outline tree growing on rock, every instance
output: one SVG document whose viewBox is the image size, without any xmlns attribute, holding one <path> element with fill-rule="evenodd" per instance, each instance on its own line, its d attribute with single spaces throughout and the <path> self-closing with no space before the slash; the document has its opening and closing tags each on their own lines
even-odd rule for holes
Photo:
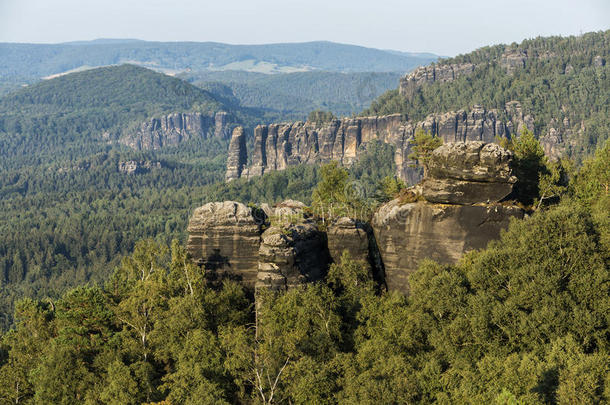
<svg viewBox="0 0 610 405">
<path fill-rule="evenodd" d="M 499 144 L 514 153 L 513 166 L 514 173 L 518 179 L 514 190 L 517 200 L 528 206 L 535 206 L 539 208 L 544 199 L 560 195 L 566 191 L 567 181 L 567 174 L 569 163 L 564 161 L 550 162 L 534 133 L 525 128 L 519 137 L 510 140 L 504 139 Z"/>
<path fill-rule="evenodd" d="M 411 148 L 411 152 L 408 156 L 409 159 L 416 161 L 416 166 L 421 166 L 423 169 L 423 174 L 426 178 L 428 171 L 428 163 L 433 150 L 442 145 L 442 139 L 433 135 L 428 131 L 418 128 L 415 133 L 414 138 L 410 140 Z"/>
<path fill-rule="evenodd" d="M 323 218 L 329 218 L 341 216 L 347 216 L 358 218 L 364 215 L 367 211 L 367 205 L 364 199 L 364 191 L 360 187 L 360 183 L 356 182 L 350 182 L 349 171 L 333 161 L 321 167 L 321 179 L 317 186 L 312 193 L 312 207 L 315 213 Z"/>
<path fill-rule="evenodd" d="M 318 110 L 314 110 L 309 113 L 308 117 L 308 121 L 317 123 L 318 125 L 323 123 L 332 121 L 332 120 L 336 119 L 335 115 L 332 112 L 328 111 Z"/>
</svg>

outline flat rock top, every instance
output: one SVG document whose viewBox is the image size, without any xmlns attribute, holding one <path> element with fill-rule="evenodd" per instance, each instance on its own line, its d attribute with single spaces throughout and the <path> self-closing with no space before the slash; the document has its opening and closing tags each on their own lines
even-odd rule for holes
<svg viewBox="0 0 610 405">
<path fill-rule="evenodd" d="M 331 224 L 332 227 L 347 228 L 354 228 L 357 226 L 357 222 L 353 219 L 348 217 L 341 217 L 337 219 Z"/>
<path fill-rule="evenodd" d="M 299 241 L 308 239 L 317 235 L 318 231 L 314 223 L 308 222 L 297 224 L 286 224 L 282 226 L 270 226 L 261 236 L 263 244 L 271 246 L 290 246 Z"/>
<path fill-rule="evenodd" d="M 429 176 L 440 180 L 445 178 L 470 181 L 515 183 L 516 179 L 512 174 L 510 163 L 513 157 L 512 153 L 496 144 L 478 141 L 460 142 L 443 144 L 432 152 L 429 163 Z"/>
<path fill-rule="evenodd" d="M 190 221 L 188 230 L 191 231 L 193 227 L 207 226 L 230 225 L 252 224 L 256 223 L 255 219 L 250 208 L 241 203 L 233 201 L 225 201 L 223 202 L 211 202 L 195 209 Z"/>
</svg>

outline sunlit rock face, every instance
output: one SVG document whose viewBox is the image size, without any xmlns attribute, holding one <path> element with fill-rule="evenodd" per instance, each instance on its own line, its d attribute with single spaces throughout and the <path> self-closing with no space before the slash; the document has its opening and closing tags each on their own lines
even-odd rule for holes
<svg viewBox="0 0 610 405">
<path fill-rule="evenodd" d="M 506 228 L 512 218 L 523 218 L 523 209 L 509 203 L 500 203 L 512 190 L 515 179 L 510 168 L 512 154 L 497 145 L 480 142 L 461 142 L 445 144 L 434 151 L 429 164 L 429 176 L 423 182 L 419 201 L 403 204 L 398 198 L 384 205 L 374 215 L 372 225 L 385 270 L 385 278 L 388 289 L 409 293 L 409 276 L 416 271 L 420 262 L 427 258 L 446 264 L 456 263 L 466 251 L 485 248 L 488 242 L 499 238 L 501 231 Z"/>
<path fill-rule="evenodd" d="M 412 150 L 412 141 L 417 130 L 422 129 L 443 139 L 444 143 L 453 142 L 476 141 L 491 143 L 500 138 L 509 138 L 524 128 L 533 129 L 533 118 L 528 115 L 523 115 L 520 104 L 516 102 L 508 102 L 504 111 L 488 110 L 479 105 L 475 105 L 468 111 L 461 110 L 429 115 L 422 121 L 407 121 L 399 114 L 380 116 L 345 118 L 324 123 L 312 122 L 299 122 L 256 126 L 253 133 L 254 141 L 252 150 L 247 151 L 245 139 L 241 140 L 242 135 L 234 133 L 229 150 L 229 158 L 226 177 L 229 181 L 238 178 L 251 178 L 299 164 L 317 164 L 332 161 L 348 166 L 357 160 L 360 154 L 364 152 L 368 143 L 376 141 L 391 145 L 395 151 L 393 157 L 397 176 L 408 184 L 417 184 L 421 179 L 421 170 L 417 168 L 409 157 Z M 503 121 L 500 116 L 506 117 Z M 249 156 L 251 161 L 247 164 Z"/>
<path fill-rule="evenodd" d="M 228 139 L 231 129 L 234 125 L 230 121 L 230 116 L 226 112 L 208 113 L 190 112 L 186 113 L 174 113 L 159 117 L 149 119 L 133 129 L 126 129 L 118 142 L 137 150 L 154 150 L 169 146 L 174 146 L 187 141 L 198 138 L 205 139 L 213 137 Z"/>
<path fill-rule="evenodd" d="M 189 223 L 187 230 L 189 234 L 187 245 L 187 250 L 192 259 L 204 269 L 211 278 L 219 278 L 225 276 L 229 276 L 242 282 L 246 285 L 253 287 L 256 282 L 261 229 L 261 221 L 254 216 L 250 208 L 241 203 L 231 201 L 209 203 L 195 209 Z"/>
<path fill-rule="evenodd" d="M 289 200 L 272 208 L 268 206 L 261 210 L 253 209 L 241 203 L 232 201 L 208 203 L 196 209 L 189 221 L 187 249 L 191 259 L 205 271 L 208 280 L 218 280 L 226 277 L 240 281 L 248 288 L 270 288 L 276 290 L 283 290 L 301 284 L 322 279 L 326 274 L 330 261 L 325 233 L 320 231 L 314 221 L 304 215 L 303 209 L 304 203 Z"/>
<path fill-rule="evenodd" d="M 429 164 L 428 176 L 423 183 L 423 195 L 426 200 L 433 203 L 462 204 L 468 204 L 498 202 L 510 194 L 516 179 L 512 174 L 510 163 L 512 159 L 512 153 L 496 144 L 480 142 L 459 142 L 444 144 L 431 153 Z"/>
<path fill-rule="evenodd" d="M 227 161 L 226 181 L 229 181 L 240 178 L 247 162 L 246 137 L 243 127 L 239 126 L 233 130 L 230 142 Z"/>
</svg>

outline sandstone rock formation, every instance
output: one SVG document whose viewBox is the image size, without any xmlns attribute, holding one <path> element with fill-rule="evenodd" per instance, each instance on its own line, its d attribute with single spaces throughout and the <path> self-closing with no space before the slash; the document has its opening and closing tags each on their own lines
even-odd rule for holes
<svg viewBox="0 0 610 405">
<path fill-rule="evenodd" d="M 501 231 L 507 227 L 511 217 L 523 218 L 523 211 L 515 206 L 507 206 L 496 204 L 479 206 L 434 204 L 423 201 L 401 205 L 398 200 L 394 200 L 383 206 L 375 215 L 372 224 L 385 268 L 385 278 L 388 289 L 409 293 L 408 276 L 417 270 L 420 261 L 427 258 L 443 263 L 456 263 L 464 253 L 470 250 L 484 248 L 490 240 L 498 239 Z"/>
<path fill-rule="evenodd" d="M 475 65 L 470 63 L 465 63 L 461 64 L 433 64 L 417 68 L 413 72 L 400 79 L 399 92 L 403 97 L 412 98 L 416 90 L 424 85 L 436 82 L 450 82 L 461 76 L 472 74 L 475 69 Z"/>
<path fill-rule="evenodd" d="M 276 219 L 263 233 L 262 226 L 267 218 L 238 202 L 226 201 L 210 203 L 196 209 L 190 219 L 188 227 L 189 236 L 187 246 L 188 253 L 195 262 L 204 268 L 209 278 L 231 277 L 241 281 L 248 288 L 269 288 L 279 290 L 307 282 L 319 280 L 325 276 L 330 261 L 325 234 L 319 231 L 315 223 L 304 217 L 300 202 L 288 201 L 271 211 L 272 215 L 278 215 L 278 210 L 292 209 L 295 215 L 300 215 L 295 221 L 293 216 L 282 216 L 281 219 L 289 219 L 293 222 Z"/>
<path fill-rule="evenodd" d="M 399 94 L 411 100 L 419 88 L 437 82 L 451 82 L 459 77 L 469 75 L 473 73 L 478 65 L 471 63 L 434 63 L 430 65 L 420 67 L 409 73 L 400 79 L 399 88 Z M 524 50 L 507 48 L 497 61 L 508 73 L 512 73 L 517 69 L 525 67 L 528 56 Z M 549 55 L 535 55 L 540 58 L 549 57 Z"/>
<path fill-rule="evenodd" d="M 118 142 L 137 150 L 157 149 L 167 146 L 176 145 L 189 140 L 197 138 L 207 138 L 213 136 L 224 139 L 228 138 L 229 133 L 232 126 L 229 121 L 229 115 L 225 112 L 218 112 L 214 114 L 205 114 L 193 112 L 194 113 L 173 113 L 160 118 L 154 118 L 142 123 L 134 131 L 126 131 Z"/>
<path fill-rule="evenodd" d="M 385 269 L 385 280 L 389 289 L 409 293 L 408 277 L 416 270 L 421 260 L 428 258 L 444 263 L 456 263 L 466 251 L 484 248 L 490 240 L 497 239 L 513 217 L 522 218 L 524 213 L 519 207 L 497 202 L 512 191 L 512 186 L 515 181 L 510 169 L 511 154 L 497 145 L 473 142 L 445 144 L 434 151 L 429 164 L 430 177 L 424 179 L 422 190 L 425 200 L 403 204 L 398 198 L 381 207 L 374 215 L 372 225 Z"/>
<path fill-rule="evenodd" d="M 197 263 L 205 268 L 207 272 L 213 276 L 222 276 L 229 275 L 242 281 L 245 285 L 253 287 L 256 282 L 258 262 L 258 253 L 260 244 L 261 224 L 252 214 L 251 209 L 240 203 L 231 201 L 207 203 L 194 210 L 193 214 L 189 221 L 187 230 L 189 234 L 187 245 L 187 250 L 190 255 Z"/>
<path fill-rule="evenodd" d="M 228 139 L 231 135 L 231 130 L 232 126 L 230 122 L 230 117 L 227 112 L 219 111 L 214 116 L 215 125 L 214 126 L 214 137 L 221 139 Z"/>
<path fill-rule="evenodd" d="M 510 194 L 516 179 L 512 174 L 510 163 L 512 159 L 512 153 L 495 144 L 488 144 L 479 141 L 469 142 L 447 143 L 434 150 L 429 161 L 429 176 L 423 181 L 423 195 L 426 200 L 433 203 L 460 204 L 469 204 L 498 202 Z"/>
<path fill-rule="evenodd" d="M 507 49 L 502 55 L 499 62 L 502 67 L 505 68 L 508 73 L 513 73 L 515 70 L 524 68 L 526 62 L 528 58 L 527 52 L 523 50 L 519 49 Z"/>
<path fill-rule="evenodd" d="M 533 129 L 533 119 L 529 116 L 524 116 L 518 102 L 507 103 L 505 112 L 509 119 L 505 121 L 499 120 L 499 112 L 474 105 L 470 112 L 462 111 L 434 114 L 419 122 L 404 121 L 399 114 L 384 116 L 346 118 L 321 124 L 310 122 L 299 122 L 282 124 L 260 125 L 254 129 L 254 147 L 250 166 L 246 168 L 247 156 L 245 142 L 238 139 L 232 140 L 229 152 L 229 160 L 226 179 L 230 180 L 241 177 L 253 177 L 275 170 L 282 170 L 290 166 L 302 163 L 324 163 L 332 160 L 348 165 L 355 161 L 368 142 L 375 140 L 392 145 L 395 151 L 394 160 L 397 170 L 396 175 L 409 184 L 415 184 L 421 179 L 419 170 L 412 167 L 408 157 L 411 151 L 410 142 L 417 128 L 423 128 L 442 138 L 444 142 L 475 141 L 493 142 L 498 137 L 508 137 L 525 127 Z"/>
<path fill-rule="evenodd" d="M 232 135 L 229 147 L 227 165 L 226 180 L 229 181 L 241 177 L 242 172 L 247 162 L 247 158 L 246 139 L 243 127 L 239 126 L 234 129 Z"/>
<path fill-rule="evenodd" d="M 120 161 L 118 164 L 118 171 L 129 174 L 136 174 L 146 172 L 154 168 L 161 168 L 162 166 L 161 162 L 157 161 L 156 162 L 150 161 L 136 161 L 130 160 L 132 161 Z"/>
<path fill-rule="evenodd" d="M 323 233 L 319 231 L 314 223 L 305 221 L 297 224 L 289 223 L 270 227 L 264 231 L 258 254 L 258 271 L 256 289 L 267 288 L 278 290 L 283 290 L 301 284 L 322 279 L 326 273 L 330 259 L 327 252 L 326 241 Z"/>
<path fill-rule="evenodd" d="M 340 217 L 328 225 L 327 231 L 328 249 L 331 257 L 334 262 L 338 262 L 344 251 L 348 252 L 352 259 L 359 260 L 370 265 L 369 238 L 370 227 L 366 224 L 347 217 Z"/>
<path fill-rule="evenodd" d="M 416 269 L 421 260 L 428 258 L 444 263 L 455 263 L 466 251 L 484 248 L 490 240 L 497 239 L 512 217 L 521 218 L 524 214 L 523 210 L 507 202 L 501 202 L 512 190 L 515 179 L 511 171 L 512 154 L 495 144 L 474 141 L 445 144 L 433 151 L 429 164 L 429 175 L 422 184 L 412 188 L 420 197 L 414 202 L 405 203 L 399 198 L 384 205 L 375 213 L 371 225 L 373 236 L 369 232 L 369 226 L 349 218 L 339 218 L 329 224 L 325 233 L 321 232 L 300 202 L 289 200 L 275 206 L 263 205 L 260 210 L 253 210 L 235 202 L 211 203 L 197 209 L 189 223 L 188 251 L 193 259 L 213 273 L 231 274 L 242 280 L 249 287 L 283 290 L 303 283 L 323 278 L 331 261 L 338 261 L 342 253 L 347 250 L 353 258 L 370 263 L 373 277 L 384 282 L 390 290 L 409 292 L 408 278 Z M 233 140 L 243 137 L 243 132 L 237 130 Z M 382 267 L 385 274 L 383 281 L 378 276 Z"/>
</svg>

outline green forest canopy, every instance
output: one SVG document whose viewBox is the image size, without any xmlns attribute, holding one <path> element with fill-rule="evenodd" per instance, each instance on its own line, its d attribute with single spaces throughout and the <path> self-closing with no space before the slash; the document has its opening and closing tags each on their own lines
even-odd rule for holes
<svg viewBox="0 0 610 405">
<path fill-rule="evenodd" d="M 536 212 L 529 218 L 513 221 L 499 241 L 493 242 L 484 250 L 467 254 L 457 265 L 445 266 L 426 260 L 411 279 L 411 296 L 379 292 L 364 266 L 347 255 L 331 267 L 326 280 L 294 288 L 285 293 L 259 292 L 256 318 L 251 295 L 231 280 L 220 284 L 205 284 L 203 272 L 187 260 L 185 251 L 176 240 L 170 246 L 150 240 L 139 241 L 131 255 L 123 259 L 103 287 L 85 286 L 70 290 L 57 300 L 20 300 L 16 309 L 17 327 L 3 336 L 0 354 L 0 398 L 6 402 L 85 404 L 196 403 L 366 403 L 604 403 L 610 401 L 610 328 L 610 196 L 600 175 L 606 167 L 608 146 L 585 164 L 560 204 Z"/>
</svg>

